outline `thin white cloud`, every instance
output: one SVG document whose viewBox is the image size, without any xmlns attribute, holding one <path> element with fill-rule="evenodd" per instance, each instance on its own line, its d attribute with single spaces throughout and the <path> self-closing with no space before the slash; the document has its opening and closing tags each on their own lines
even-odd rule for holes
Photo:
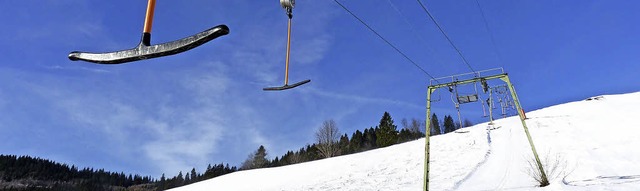
<svg viewBox="0 0 640 191">
<path fill-rule="evenodd" d="M 232 95 L 224 95 L 230 82 L 222 64 L 214 63 L 207 66 L 183 72 L 188 75 L 173 75 L 171 70 L 166 74 L 157 74 L 161 76 L 180 77 L 176 79 L 168 79 L 154 83 L 164 83 L 175 80 L 178 88 L 174 89 L 176 98 L 181 100 L 177 102 L 163 102 L 163 95 L 133 89 L 156 79 L 141 77 L 132 82 L 123 83 L 124 78 L 106 82 L 110 84 L 106 89 L 85 88 L 101 78 L 111 78 L 115 76 L 96 76 L 88 75 L 89 79 L 80 80 L 76 77 L 58 78 L 47 74 L 38 76 L 36 80 L 30 78 L 13 82 L 18 87 L 51 105 L 41 107 L 46 110 L 55 111 L 66 119 L 59 119 L 55 124 L 67 126 L 68 131 L 100 132 L 94 136 L 109 141 L 95 152 L 106 152 L 122 160 L 147 160 L 149 167 L 154 168 L 153 173 L 162 172 L 172 174 L 209 163 L 211 154 L 219 150 L 218 143 L 224 135 L 225 127 L 229 127 L 228 121 L 222 117 L 229 111 L 235 110 L 227 100 L 233 99 Z M 100 89 L 105 92 L 93 92 Z"/>
<path fill-rule="evenodd" d="M 200 167 L 213 162 L 224 162 L 211 155 L 217 153 L 242 152 L 243 157 L 254 149 L 254 145 L 263 145 L 274 151 L 285 150 L 287 143 L 273 141 L 269 134 L 281 123 L 272 121 L 263 113 L 278 111 L 282 108 L 292 107 L 287 100 L 295 95 L 279 96 L 268 95 L 278 106 L 253 105 L 257 97 L 266 96 L 260 91 L 247 91 L 246 83 L 254 81 L 261 83 L 281 82 L 284 65 L 285 36 L 262 30 L 237 30 L 250 32 L 237 34 L 241 39 L 233 43 L 233 49 L 224 50 L 227 60 L 207 63 L 196 62 L 187 67 L 178 67 L 170 71 L 159 69 L 111 72 L 101 67 L 81 67 L 54 65 L 47 68 L 54 72 L 42 75 L 26 72 L 29 79 L 19 82 L 22 89 L 51 105 L 43 106 L 44 110 L 54 111 L 64 117 L 56 120 L 56 125 L 67 126 L 68 130 L 79 131 L 94 130 L 99 138 L 109 141 L 101 148 L 96 148 L 123 160 L 150 161 L 136 171 L 163 172 L 170 175 L 196 167 Z M 299 47 L 294 51 L 299 55 L 291 59 L 298 64 L 312 65 L 322 60 L 331 44 L 331 38 L 319 30 L 306 30 L 300 26 L 296 39 Z M 80 22 L 67 28 L 55 28 L 55 34 L 43 34 L 50 36 L 62 32 L 61 40 L 79 37 L 92 38 L 97 34 L 105 34 L 99 21 L 94 24 Z M 328 17 L 313 21 L 320 26 L 329 22 Z M 135 70 L 142 69 L 127 65 L 117 67 Z M 68 72 L 75 75 L 62 76 L 56 70 Z M 229 145 L 242 151 L 228 151 Z M 264 28 L 271 28 L 272 23 L 266 22 Z M 85 21 L 95 19 L 88 17 L 79 19 Z M 94 75 L 90 73 L 101 73 L 107 75 Z M 286 16 L 282 21 L 286 27 Z M 100 42 L 109 46 L 110 42 Z M 242 161 L 223 161 L 233 163 Z M 84 42 L 75 39 L 75 43 Z M 154 74 L 146 76 L 147 72 Z"/>
<path fill-rule="evenodd" d="M 276 72 L 277 69 L 282 68 L 280 71 L 284 71 L 285 50 L 286 44 L 284 43 L 286 39 L 279 35 L 278 35 L 271 31 L 251 30 L 247 30 L 246 38 L 241 39 L 238 45 L 235 46 L 231 55 L 233 55 L 233 65 L 242 68 L 246 74 L 261 83 L 268 82 L 274 82 L 282 75 L 273 75 L 276 73 L 280 74 L 283 72 Z M 254 27 L 249 27 L 250 29 Z"/>
<path fill-rule="evenodd" d="M 67 0 L 63 1 L 40 1 L 24 2 L 25 6 L 35 3 L 33 12 L 22 12 L 19 16 L 12 18 L 14 22 L 19 22 L 22 24 L 12 26 L 12 39 L 18 41 L 36 41 L 38 42 L 43 40 L 52 41 L 59 43 L 66 43 L 81 42 L 79 39 L 93 38 L 103 36 L 105 36 L 105 28 L 102 24 L 102 16 L 92 9 L 88 1 L 74 0 Z M 60 12 L 72 13 L 70 14 L 60 14 Z M 53 18 L 58 22 L 50 22 Z M 45 9 L 42 11 L 39 9 Z"/>
<path fill-rule="evenodd" d="M 111 73 L 112 71 L 104 69 L 97 68 L 81 67 L 77 67 L 66 65 L 68 66 L 54 65 L 47 65 L 49 66 L 44 66 L 45 68 L 55 70 L 80 70 L 89 71 L 95 73 Z"/>
<path fill-rule="evenodd" d="M 292 52 L 292 56 L 294 56 L 293 61 L 304 65 L 313 64 L 317 63 L 323 59 L 327 51 L 330 47 L 332 38 L 328 35 L 320 34 L 313 38 L 302 40 L 295 51 L 296 52 Z"/>
<path fill-rule="evenodd" d="M 304 91 L 310 94 L 324 97 L 343 100 L 347 101 L 351 101 L 360 103 L 377 104 L 393 105 L 412 108 L 417 109 L 424 109 L 424 107 L 420 105 L 415 104 L 397 100 L 386 99 L 382 98 L 366 97 L 357 95 L 343 94 L 328 91 L 324 90 L 320 90 L 316 88 L 308 88 Z"/>
<path fill-rule="evenodd" d="M 231 84 L 229 77 L 225 74 L 226 70 L 223 63 L 212 63 L 206 65 L 202 71 L 188 71 L 188 75 L 179 81 L 183 89 L 177 91 L 186 91 L 187 99 L 193 99 L 182 104 L 196 103 L 186 108 L 179 105 L 165 105 L 159 120 L 147 119 L 147 126 L 155 131 L 155 136 L 150 141 L 143 143 L 143 149 L 147 157 L 151 159 L 155 166 L 170 174 L 207 164 L 212 153 L 219 150 L 218 143 L 225 134 L 225 128 L 229 124 L 223 117 L 226 110 L 234 110 L 223 100 L 227 99 L 225 93 Z"/>
<path fill-rule="evenodd" d="M 254 144 L 258 145 L 262 145 L 268 148 L 271 148 L 272 146 L 272 145 L 268 139 L 257 129 L 255 128 L 253 128 L 246 132 L 248 138 L 249 136 L 251 139 L 250 141 Z"/>
<path fill-rule="evenodd" d="M 85 37 L 95 37 L 99 35 L 104 34 L 104 26 L 102 25 L 96 24 L 96 22 L 88 22 L 84 22 L 75 24 L 70 30 Z"/>
</svg>

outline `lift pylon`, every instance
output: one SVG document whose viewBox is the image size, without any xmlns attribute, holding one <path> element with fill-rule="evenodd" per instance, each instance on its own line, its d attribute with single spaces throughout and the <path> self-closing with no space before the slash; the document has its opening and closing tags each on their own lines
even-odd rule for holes
<svg viewBox="0 0 640 191">
<path fill-rule="evenodd" d="M 431 124 L 430 114 L 431 110 L 431 94 L 437 89 L 442 88 L 446 88 L 458 85 L 466 84 L 498 79 L 505 82 L 511 93 L 511 96 L 516 107 L 523 127 L 536 161 L 539 170 L 542 176 L 543 181 L 548 181 L 547 177 L 537 153 L 535 146 L 529 132 L 525 121 L 525 117 L 514 88 L 507 74 L 501 68 L 499 69 L 485 70 L 472 73 L 451 76 L 452 82 L 442 83 L 438 81 L 449 77 L 433 79 L 428 87 L 427 96 L 426 121 L 426 127 L 429 128 Z M 428 191 L 429 189 L 429 174 L 430 154 L 429 156 L 430 148 L 430 129 L 426 129 L 425 146 L 424 179 L 423 190 Z M 469 74 L 473 74 L 472 78 L 462 80 L 458 80 L 460 76 L 468 75 Z M 484 73 L 494 72 L 496 71 L 500 71 L 500 73 L 491 75 L 481 75 Z M 434 80 L 439 83 L 434 84 Z"/>
</svg>

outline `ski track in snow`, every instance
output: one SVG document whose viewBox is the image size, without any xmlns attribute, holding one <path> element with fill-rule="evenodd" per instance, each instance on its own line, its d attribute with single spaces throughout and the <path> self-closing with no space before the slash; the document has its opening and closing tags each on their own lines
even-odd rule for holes
<svg viewBox="0 0 640 191">
<path fill-rule="evenodd" d="M 491 132 L 490 128 L 487 128 L 487 133 L 486 131 L 487 137 L 487 143 L 489 147 L 482 161 L 479 162 L 467 175 L 461 180 L 455 183 L 455 186 L 451 189 L 454 190 L 458 190 L 461 184 L 462 184 L 467 181 L 470 177 L 476 173 L 478 169 L 479 168 L 488 160 L 490 155 L 491 155 L 493 145 L 491 139 Z"/>
<path fill-rule="evenodd" d="M 607 95 L 588 101 L 579 101 L 558 105 L 527 113 L 529 118 L 526 122 L 541 160 L 549 156 L 559 156 L 566 165 L 555 179 L 550 180 L 551 185 L 543 188 L 537 187 L 537 183 L 525 172 L 532 152 L 518 116 L 494 121 L 501 127 L 487 132 L 485 123 L 463 129 L 466 133 L 453 133 L 431 137 L 431 153 L 430 190 L 617 190 L 638 190 L 640 186 L 640 165 L 636 165 L 640 158 L 640 122 L 640 92 L 621 95 Z M 360 153 L 282 167 L 240 171 L 171 190 L 173 191 L 194 190 L 271 190 L 275 191 L 320 190 L 350 190 L 354 191 L 387 190 L 422 190 L 424 163 L 424 138 L 415 141 Z"/>
<path fill-rule="evenodd" d="M 286 191 L 309 190 L 352 190 L 357 191 L 382 190 L 421 190 L 423 185 L 424 153 L 424 138 L 414 141 L 356 154 L 337 157 L 316 161 L 281 167 L 242 171 L 222 176 L 216 178 L 175 189 L 173 190 L 209 190 L 213 188 L 221 190 L 271 190 Z M 453 133 L 445 135 L 431 137 L 431 170 L 430 181 L 438 183 L 429 185 L 432 190 L 452 190 L 456 184 L 471 172 L 486 157 L 488 149 L 486 130 L 479 128 L 470 128 L 468 133 Z"/>
<path fill-rule="evenodd" d="M 490 131 L 493 133 L 491 148 L 492 148 L 491 153 L 487 160 L 488 161 L 478 168 L 469 179 L 461 183 L 457 190 L 502 190 L 515 188 L 524 184 L 520 181 L 513 181 L 518 179 L 513 179 L 514 176 L 521 176 L 515 167 L 523 165 L 517 161 L 521 158 L 523 162 L 525 157 L 517 157 L 522 155 L 526 155 L 528 143 L 529 142 L 523 143 L 522 139 L 526 140 L 526 137 L 521 127 L 523 126 L 505 125 L 505 120 L 500 120 L 495 123 L 504 127 Z M 516 123 L 507 123 L 510 124 L 518 124 Z M 531 152 L 530 148 L 527 152 Z M 519 128 L 520 130 L 513 128 Z M 527 185 L 525 181 L 524 185 Z"/>
</svg>

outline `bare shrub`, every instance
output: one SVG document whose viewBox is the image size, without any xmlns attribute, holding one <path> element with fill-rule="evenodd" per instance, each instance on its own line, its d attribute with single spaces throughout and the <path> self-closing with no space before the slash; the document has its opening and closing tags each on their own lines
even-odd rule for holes
<svg viewBox="0 0 640 191">
<path fill-rule="evenodd" d="M 531 156 L 527 161 L 528 166 L 525 168 L 525 172 L 533 179 L 540 184 L 540 187 L 544 187 L 549 185 L 551 180 L 552 181 L 556 179 L 561 176 L 564 178 L 569 174 L 567 171 L 567 161 L 562 155 L 558 154 L 553 155 L 548 152 L 546 156 L 542 159 L 541 163 L 545 173 L 546 177 L 542 174 L 538 167 L 535 157 Z"/>
<path fill-rule="evenodd" d="M 340 135 L 338 128 L 334 120 L 328 120 L 323 122 L 323 124 L 318 130 L 315 134 L 317 143 L 317 147 L 319 154 L 322 158 L 329 158 L 338 155 L 340 150 L 338 143 Z"/>
<path fill-rule="evenodd" d="M 291 155 L 288 159 L 289 164 L 296 164 L 304 162 L 304 160 L 302 156 L 299 152 L 295 152 L 295 153 Z"/>
</svg>

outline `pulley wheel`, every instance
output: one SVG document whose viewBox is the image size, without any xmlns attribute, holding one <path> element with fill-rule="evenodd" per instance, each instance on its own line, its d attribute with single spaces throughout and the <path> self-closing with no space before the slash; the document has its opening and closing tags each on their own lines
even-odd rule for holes
<svg viewBox="0 0 640 191">
<path fill-rule="evenodd" d="M 286 8 L 292 9 L 293 9 L 293 8 L 295 5 L 295 0 L 280 0 L 280 3 L 283 8 L 288 9 Z"/>
</svg>

